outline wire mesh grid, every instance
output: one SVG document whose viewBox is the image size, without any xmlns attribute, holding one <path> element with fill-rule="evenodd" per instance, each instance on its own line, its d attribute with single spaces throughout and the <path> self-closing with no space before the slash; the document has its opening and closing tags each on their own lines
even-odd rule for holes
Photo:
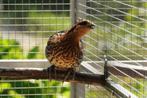
<svg viewBox="0 0 147 98">
<path fill-rule="evenodd" d="M 53 81 L 52 80 L 49 84 L 48 80 L 0 80 L 0 98 L 13 98 L 11 97 L 16 98 L 69 98 L 70 93 L 69 92 L 69 84 L 65 84 L 61 86 L 59 82 Z"/>
<path fill-rule="evenodd" d="M 78 17 L 83 18 L 90 20 L 95 23 L 96 27 L 96 29 L 87 35 L 84 39 L 84 43 L 86 44 L 85 54 L 85 60 L 89 61 L 93 64 L 95 64 L 100 67 L 98 68 L 103 68 L 103 64 L 99 65 L 98 65 L 96 61 L 103 61 L 105 55 L 108 60 L 108 65 L 112 67 L 119 72 L 119 73 L 124 74 L 125 77 L 118 76 L 110 72 L 109 71 L 110 77 L 111 79 L 117 83 L 120 84 L 128 90 L 140 98 L 146 98 L 147 96 L 146 83 L 147 83 L 145 73 L 143 74 L 138 71 L 131 68 L 132 65 L 137 66 L 141 68 L 145 68 L 147 63 L 146 62 L 147 55 L 146 54 L 147 45 L 146 47 L 147 22 L 146 17 L 147 19 L 147 1 L 145 0 L 86 0 L 86 2 L 84 3 L 78 3 L 78 5 L 83 9 L 78 9 L 78 13 L 79 13 Z M 133 73 L 141 76 L 145 78 L 141 79 L 140 79 L 127 75 L 127 73 L 121 70 L 114 66 L 112 65 L 117 65 L 124 66 L 124 64 L 127 64 L 127 66 Z"/>
<path fill-rule="evenodd" d="M 0 58 L 1 60 L 20 59 L 44 59 L 45 57 L 44 52 L 45 46 L 49 36 L 56 32 L 69 28 L 71 24 L 70 21 L 70 4 L 69 0 L 0 0 Z M 62 83 L 57 81 L 41 80 L 6 80 L 2 78 L 0 81 L 0 98 L 54 98 L 69 98 L 70 96 L 69 87 L 70 87 L 69 83 Z M 33 64 L 32 67 L 34 67 Z"/>
<path fill-rule="evenodd" d="M 99 71 L 103 71 L 104 68 L 103 63 L 98 65 L 97 61 L 103 61 L 105 55 L 108 60 L 109 65 L 113 67 L 121 73 L 125 75 L 125 77 L 121 77 L 117 76 L 110 72 L 109 73 L 112 80 L 126 88 L 131 92 L 141 98 L 147 97 L 146 86 L 146 76 L 139 72 L 130 68 L 133 72 L 144 77 L 144 79 L 137 79 L 128 75 L 124 72 L 120 70 L 113 66 L 113 64 L 125 64 L 138 66 L 142 67 L 146 66 L 146 47 L 147 41 L 146 37 L 147 31 L 147 19 L 146 21 L 147 13 L 147 2 L 144 0 L 83 0 L 77 3 L 77 8 L 76 12 L 77 16 L 81 18 L 85 18 L 91 21 L 96 25 L 96 29 L 90 33 L 84 38 L 85 50 L 85 61 L 92 63 L 91 65 L 98 69 Z M 71 12 L 69 0 L 0 0 L 0 59 L 44 59 L 44 49 L 47 40 L 50 35 L 61 30 L 68 29 L 71 25 L 71 19 L 70 12 Z M 17 80 L 1 80 L 0 86 L 1 98 L 13 96 L 14 95 L 18 97 L 24 97 L 30 96 L 36 98 L 66 98 L 62 93 L 62 88 L 64 92 L 65 91 L 69 91 L 69 85 L 65 86 L 60 83 L 53 82 L 56 86 L 51 86 L 48 81 L 44 82 L 46 80 L 27 80 L 23 81 Z M 102 87 L 90 85 L 85 85 L 85 97 L 88 98 L 109 98 L 113 98 L 113 94 L 106 91 Z M 54 87 L 51 90 L 50 87 Z"/>
<path fill-rule="evenodd" d="M 119 98 L 120 96 L 119 95 L 117 96 L 113 93 L 115 92 L 109 92 L 101 86 L 85 85 L 85 90 L 86 88 L 85 93 L 85 98 L 92 98 L 90 97 L 95 98 Z"/>
<path fill-rule="evenodd" d="M 0 43 L 0 47 L 6 49 L 0 51 L 0 58 L 5 59 L 38 59 L 36 58 L 41 59 L 45 58 L 44 55 L 44 50 L 48 37 L 52 34 L 61 30 L 67 29 L 70 25 L 70 11 L 69 6 L 70 8 L 70 4 L 69 0 L 61 0 L 63 1 L 55 0 L 0 0 L 0 28 L 0 35 L 1 39 Z M 10 51 L 7 47 L 11 48 Z"/>
</svg>

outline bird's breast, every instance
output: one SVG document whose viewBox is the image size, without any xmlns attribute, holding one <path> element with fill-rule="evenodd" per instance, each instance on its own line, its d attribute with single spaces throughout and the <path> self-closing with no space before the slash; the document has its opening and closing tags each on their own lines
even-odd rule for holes
<svg viewBox="0 0 147 98">
<path fill-rule="evenodd" d="M 80 56 L 81 51 L 79 47 L 77 46 L 73 46 L 70 44 L 68 44 L 64 45 L 66 44 L 60 45 L 61 44 L 57 45 L 51 47 L 51 45 L 47 50 L 46 48 L 47 53 L 47 57 L 50 63 L 56 66 L 56 67 L 65 68 L 70 68 L 74 67 L 75 64 L 78 63 L 78 60 Z"/>
</svg>

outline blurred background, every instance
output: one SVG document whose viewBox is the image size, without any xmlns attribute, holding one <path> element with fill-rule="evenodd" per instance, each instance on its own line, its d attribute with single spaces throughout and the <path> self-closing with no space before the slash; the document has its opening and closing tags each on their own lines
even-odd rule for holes
<svg viewBox="0 0 147 98">
<path fill-rule="evenodd" d="M 104 55 L 108 58 L 109 61 L 125 62 L 138 66 L 147 66 L 145 61 L 147 58 L 147 1 L 145 0 L 87 0 L 79 1 L 76 3 L 76 12 L 74 12 L 73 7 L 74 5 L 72 0 L 0 0 L 0 59 L 3 60 L 27 60 L 31 59 L 38 60 L 45 60 L 44 50 L 49 36 L 61 30 L 67 30 L 73 25 L 73 21 L 79 18 L 87 19 L 87 20 L 93 21 L 97 28 L 83 38 L 85 47 L 84 56 L 84 61 L 91 61 L 93 65 L 98 66 L 98 70 L 103 70 L 103 64 L 99 64 L 95 61 L 103 61 Z M 71 88 L 69 83 L 62 83 L 57 81 L 39 80 L 10 80 L 0 79 L 0 98 L 70 98 L 70 90 Z M 147 84 L 146 78 L 144 79 L 135 79 L 134 77 L 130 77 L 126 75 L 126 77 L 121 77 L 115 76 L 111 74 L 111 79 L 120 84 L 127 89 L 140 98 L 147 98 L 147 90 L 145 85 Z M 85 98 L 110 98 L 110 96 L 116 97 L 110 94 L 112 93 L 107 91 L 102 87 L 95 87 L 92 85 L 85 85 L 84 94 Z M 141 60 L 145 63 L 139 63 L 135 61 Z"/>
<path fill-rule="evenodd" d="M 45 47 L 47 41 L 49 36 L 56 32 L 69 28 L 71 24 L 70 20 L 70 1 L 68 0 L 0 0 L 0 59 L 9 59 L 13 60 L 18 59 L 45 59 L 44 51 Z M 39 80 L 2 80 L 4 79 L 0 80 L 0 98 L 69 98 L 70 96 L 70 89 L 69 91 L 70 86 L 69 83 L 62 83 L 57 81 Z"/>
<path fill-rule="evenodd" d="M 62 30 L 69 28 L 71 24 L 70 20 L 70 4 L 69 0 L 1 0 L 0 9 L 1 7 L 0 14 L 0 24 L 1 36 L 3 43 L 5 40 L 5 45 L 4 43 L 3 48 L 7 48 L 8 45 L 10 49 L 4 50 L 6 49 L 4 49 L 0 51 L 1 55 L 0 59 L 42 59 L 45 57 L 44 54 L 44 47 L 46 44 L 48 37 L 54 33 L 59 31 Z"/>
</svg>

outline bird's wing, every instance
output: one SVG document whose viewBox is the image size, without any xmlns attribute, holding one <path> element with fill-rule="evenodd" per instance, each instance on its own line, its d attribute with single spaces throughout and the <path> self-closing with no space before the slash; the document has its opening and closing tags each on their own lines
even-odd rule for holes
<svg viewBox="0 0 147 98">
<path fill-rule="evenodd" d="M 48 43 L 47 44 L 49 45 L 54 44 L 60 42 L 63 38 L 66 31 L 60 31 L 56 33 L 49 37 Z"/>
<path fill-rule="evenodd" d="M 56 33 L 49 37 L 46 48 L 45 47 L 45 52 L 47 58 L 51 53 L 51 51 L 50 51 L 56 44 L 62 40 L 64 35 L 66 31 L 60 31 Z"/>
</svg>

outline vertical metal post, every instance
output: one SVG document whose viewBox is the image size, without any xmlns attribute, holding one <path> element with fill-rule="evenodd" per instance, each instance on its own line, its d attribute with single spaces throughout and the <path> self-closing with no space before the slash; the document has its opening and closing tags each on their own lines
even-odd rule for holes
<svg viewBox="0 0 147 98">
<path fill-rule="evenodd" d="M 3 4 L 2 0 L 0 2 L 1 6 L 0 4 L 0 10 L 4 9 L 3 8 L 2 2 Z"/>
<path fill-rule="evenodd" d="M 106 80 L 109 76 L 108 71 L 108 66 L 107 68 L 108 65 L 107 64 L 108 60 L 106 55 L 104 55 L 104 75 Z"/>
<path fill-rule="evenodd" d="M 79 12 L 79 10 L 84 11 L 82 12 L 86 12 L 86 7 L 81 6 L 80 4 L 85 5 L 86 5 L 86 0 L 70 0 L 70 5 L 71 13 L 70 11 L 71 21 L 72 25 L 74 25 L 77 21 L 78 18 L 82 18 L 85 19 L 86 17 L 86 15 Z"/>
<path fill-rule="evenodd" d="M 2 5 L 3 1 L 1 0 L 0 1 L 0 10 L 4 9 L 3 8 L 3 3 Z M 0 20 L 0 23 L 2 23 L 2 20 Z M 1 27 L 1 29 L 2 29 L 2 28 Z"/>
<path fill-rule="evenodd" d="M 76 22 L 77 18 L 77 0 L 70 0 L 70 10 L 71 10 L 70 12 L 71 22 L 73 26 Z"/>
<path fill-rule="evenodd" d="M 78 5 L 80 2 L 82 5 L 83 1 L 87 2 L 85 1 L 87 0 L 70 0 L 70 5 L 71 13 L 70 11 L 71 21 L 72 25 L 76 24 L 78 17 L 82 17 L 81 18 L 84 16 L 80 16 L 83 14 L 79 14 L 78 11 L 79 9 L 83 9 L 79 6 Z M 71 83 L 71 98 L 85 98 L 85 85 L 83 84 L 75 83 Z"/>
<path fill-rule="evenodd" d="M 77 7 L 77 12 L 78 10 L 77 14 L 77 18 L 79 18 L 86 19 L 86 15 L 82 13 L 81 13 L 78 11 L 82 11 L 86 13 L 86 7 L 85 8 L 86 5 L 86 0 L 78 0 Z M 81 6 L 81 4 L 84 5 L 85 5 L 85 6 Z"/>
<path fill-rule="evenodd" d="M 85 98 L 85 85 L 84 84 L 76 83 L 71 83 L 71 98 Z"/>
</svg>

